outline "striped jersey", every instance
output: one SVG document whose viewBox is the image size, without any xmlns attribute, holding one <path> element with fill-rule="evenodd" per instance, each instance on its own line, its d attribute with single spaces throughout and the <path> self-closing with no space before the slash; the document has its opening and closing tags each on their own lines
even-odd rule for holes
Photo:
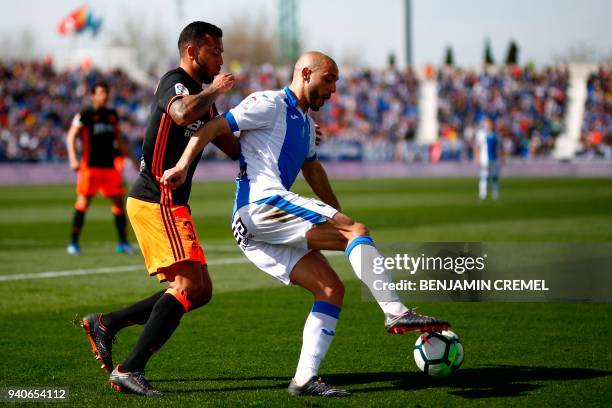
<svg viewBox="0 0 612 408">
<path fill-rule="evenodd" d="M 476 132 L 476 142 L 479 147 L 479 160 L 481 165 L 486 165 L 497 161 L 499 157 L 498 153 L 500 146 L 500 142 L 499 138 L 495 132 L 489 130 L 481 129 Z"/>
<path fill-rule="evenodd" d="M 290 190 L 305 161 L 315 160 L 317 157 L 315 149 L 315 124 L 308 114 L 303 113 L 294 94 L 286 87 L 282 90 L 263 91 L 251 94 L 237 106 L 224 114 L 233 132 L 240 131 L 240 171 L 236 180 L 237 186 L 235 210 L 247 204 L 279 194 Z"/>
<path fill-rule="evenodd" d="M 104 107 L 97 109 L 90 107 L 76 114 L 72 122 L 73 126 L 79 127 L 79 134 L 81 141 L 82 152 L 81 159 L 81 166 L 91 168 L 114 168 L 114 160 L 117 155 L 117 150 L 115 144 L 116 139 L 119 132 L 118 125 L 118 116 L 115 110 Z"/>
<path fill-rule="evenodd" d="M 173 101 L 184 96 L 197 94 L 202 91 L 202 85 L 192 78 L 186 71 L 179 67 L 166 73 L 160 80 L 151 105 L 149 122 L 147 127 L 143 144 L 142 155 L 139 175 L 129 194 L 132 197 L 145 201 L 158 203 L 164 201 L 176 205 L 187 205 L 190 194 L 193 176 L 196 167 L 201 157 L 201 152 L 189 167 L 187 178 L 184 184 L 172 191 L 164 190 L 163 195 L 159 180 L 165 170 L 174 167 L 183 153 L 191 137 L 202 125 L 215 117 L 218 113 L 214 104 L 204 116 L 186 127 L 181 127 L 172 120 L 168 110 Z"/>
</svg>

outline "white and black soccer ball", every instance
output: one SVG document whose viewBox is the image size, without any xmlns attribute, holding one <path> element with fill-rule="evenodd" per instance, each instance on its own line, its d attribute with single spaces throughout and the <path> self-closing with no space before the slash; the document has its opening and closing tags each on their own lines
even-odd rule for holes
<svg viewBox="0 0 612 408">
<path fill-rule="evenodd" d="M 429 375 L 435 377 L 444 377 L 450 375 L 460 368 L 463 362 L 464 354 L 463 347 L 458 336 L 453 331 L 443 331 L 440 332 L 423 333 L 416 341 L 414 349 L 414 358 L 416 363 L 420 370 Z"/>
</svg>

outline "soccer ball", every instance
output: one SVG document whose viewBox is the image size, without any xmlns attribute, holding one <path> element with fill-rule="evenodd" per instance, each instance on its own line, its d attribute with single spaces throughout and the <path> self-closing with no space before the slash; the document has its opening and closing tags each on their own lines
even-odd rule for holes
<svg viewBox="0 0 612 408">
<path fill-rule="evenodd" d="M 463 361 L 464 353 L 463 347 L 458 336 L 453 331 L 443 331 L 439 332 L 423 333 L 416 341 L 414 349 L 414 358 L 416 363 L 420 370 L 429 375 L 435 377 L 445 377 L 455 372 L 461 365 Z"/>
</svg>

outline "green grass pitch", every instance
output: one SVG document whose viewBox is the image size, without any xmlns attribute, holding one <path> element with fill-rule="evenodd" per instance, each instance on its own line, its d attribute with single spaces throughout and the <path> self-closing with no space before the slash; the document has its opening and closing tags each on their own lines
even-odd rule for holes
<svg viewBox="0 0 612 408">
<path fill-rule="evenodd" d="M 300 348 L 303 323 L 312 301 L 304 289 L 284 287 L 248 263 L 233 242 L 229 225 L 233 194 L 233 182 L 194 184 L 191 203 L 196 226 L 206 252 L 215 289 L 211 304 L 184 317 L 178 331 L 149 365 L 146 373 L 155 386 L 166 393 L 162 400 L 148 400 L 132 395 L 120 395 L 110 388 L 107 376 L 93 358 L 82 330 L 72 324 L 75 317 L 91 312 L 113 310 L 143 298 L 161 287 L 145 274 L 141 255 L 127 256 L 114 254 L 115 234 L 109 203 L 98 197 L 87 216 L 81 243 L 85 255 L 76 259 L 65 254 L 73 199 L 73 186 L 0 187 L 0 276 L 84 269 L 83 275 L 48 279 L 25 279 L 0 282 L 0 387 L 69 387 L 71 406 L 259 406 L 598 406 L 609 405 L 612 398 L 610 335 L 611 303 L 463 303 L 435 302 L 419 304 L 421 312 L 448 318 L 464 344 L 466 356 L 463 368 L 452 378 L 435 381 L 419 373 L 411 354 L 416 335 L 390 336 L 383 331 L 383 316 L 376 305 L 361 300 L 360 286 L 343 255 L 329 258 L 348 286 L 346 298 L 334 343 L 321 369 L 321 375 L 331 383 L 351 390 L 353 397 L 340 400 L 289 397 L 285 388 L 295 369 Z M 501 202 L 478 202 L 476 179 L 421 179 L 409 180 L 337 181 L 333 182 L 345 213 L 366 224 L 378 242 L 502 241 L 507 242 L 612 242 L 612 179 L 503 179 Z M 124 357 L 141 331 L 137 326 L 121 331 L 114 349 L 115 362 Z M 94 273 L 87 270 L 106 267 L 114 269 L 115 273 Z M 307 187 L 300 181 L 295 191 L 307 194 Z"/>
</svg>

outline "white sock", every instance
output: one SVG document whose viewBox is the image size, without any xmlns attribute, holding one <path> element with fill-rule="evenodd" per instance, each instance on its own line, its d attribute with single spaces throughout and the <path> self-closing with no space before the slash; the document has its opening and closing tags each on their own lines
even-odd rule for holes
<svg viewBox="0 0 612 408">
<path fill-rule="evenodd" d="M 385 314 L 399 315 L 405 313 L 409 310 L 400 300 L 395 290 L 391 290 L 385 285 L 393 282 L 391 274 L 382 266 L 375 268 L 374 259 L 383 257 L 374 245 L 373 240 L 368 236 L 361 236 L 352 240 L 347 246 L 346 253 L 354 271 L 360 280 L 366 285 Z M 374 286 L 375 281 L 379 281 L 377 286 L 383 285 L 386 290 L 376 290 Z"/>
<path fill-rule="evenodd" d="M 336 326 L 341 308 L 325 301 L 315 301 L 311 311 L 306 320 L 303 332 L 303 342 L 300 356 L 294 379 L 297 384 L 301 386 L 313 377 L 317 375 L 320 364 L 324 358 L 334 337 Z"/>
<path fill-rule="evenodd" d="M 479 198 L 482 200 L 486 199 L 487 195 L 487 180 L 480 180 L 479 185 Z"/>
<path fill-rule="evenodd" d="M 497 181 L 493 181 L 492 186 L 492 197 L 494 200 L 498 200 L 499 198 L 499 182 Z"/>
</svg>

